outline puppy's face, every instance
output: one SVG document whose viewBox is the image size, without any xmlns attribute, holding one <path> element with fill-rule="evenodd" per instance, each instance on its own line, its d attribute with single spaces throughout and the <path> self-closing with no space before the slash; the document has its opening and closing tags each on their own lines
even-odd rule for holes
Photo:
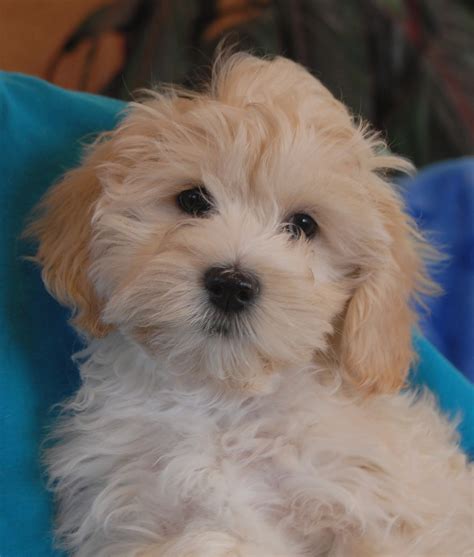
<svg viewBox="0 0 474 557">
<path fill-rule="evenodd" d="M 403 168 L 403 161 L 379 154 L 380 145 L 353 125 L 348 113 L 317 80 L 295 64 L 281 58 L 268 63 L 248 56 L 234 56 L 216 73 L 208 91 L 202 95 L 176 94 L 154 95 L 141 105 L 134 105 L 118 129 L 95 147 L 81 168 L 68 175 L 44 200 L 42 217 L 31 227 L 40 240 L 38 256 L 46 283 L 57 298 L 75 308 L 77 326 L 98 337 L 117 327 L 180 373 L 204 373 L 240 387 L 259 389 L 276 371 L 307 364 L 318 354 L 332 355 L 351 379 L 371 389 L 391 390 L 401 385 L 411 358 L 410 330 L 413 320 L 409 299 L 424 278 L 413 234 L 396 195 L 377 173 L 383 168 Z"/>
</svg>

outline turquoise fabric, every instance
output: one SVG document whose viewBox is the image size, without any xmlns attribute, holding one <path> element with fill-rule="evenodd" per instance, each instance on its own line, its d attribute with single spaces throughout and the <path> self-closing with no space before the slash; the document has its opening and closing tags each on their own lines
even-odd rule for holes
<svg viewBox="0 0 474 557">
<path fill-rule="evenodd" d="M 410 381 L 411 387 L 416 388 L 428 387 L 436 395 L 439 405 L 450 418 L 459 420 L 458 430 L 460 435 L 460 444 L 471 460 L 474 460 L 474 385 L 450 363 L 426 338 L 416 335 L 414 339 L 414 344 L 420 360 L 413 368 L 410 375 Z"/>
<path fill-rule="evenodd" d="M 44 487 L 38 458 L 40 441 L 49 419 L 48 409 L 73 391 L 78 386 L 78 378 L 69 356 L 79 348 L 78 340 L 66 325 L 67 314 L 45 291 L 36 268 L 19 258 L 29 250 L 17 240 L 27 214 L 48 186 L 66 170 L 78 162 L 82 143 L 93 137 L 96 132 L 114 127 L 123 106 L 120 102 L 100 97 L 61 90 L 42 81 L 26 76 L 0 72 L 0 348 L 0 420 L 1 433 L 0 478 L 0 557 L 50 557 L 60 555 L 51 548 L 51 530 L 52 503 Z M 465 417 L 460 426 L 463 448 L 470 452 L 474 449 L 473 414 L 473 388 L 424 339 L 419 338 L 416 344 L 422 360 L 413 375 L 414 384 L 426 384 L 438 394 L 442 408 L 451 413 L 464 412 Z"/>
<path fill-rule="evenodd" d="M 45 291 L 36 268 L 19 258 L 26 253 L 25 246 L 18 241 L 27 214 L 43 193 L 65 170 L 78 162 L 82 142 L 98 131 L 114 127 L 122 103 L 104 98 L 62 90 L 30 77 L 0 72 L 0 344 L 0 422 L 1 434 L 0 487 L 0 557 L 49 557 L 53 555 L 50 538 L 52 505 L 42 483 L 38 457 L 40 439 L 47 424 L 49 407 L 77 388 L 78 379 L 69 356 L 79 347 L 70 328 L 66 326 L 66 314 Z"/>
</svg>

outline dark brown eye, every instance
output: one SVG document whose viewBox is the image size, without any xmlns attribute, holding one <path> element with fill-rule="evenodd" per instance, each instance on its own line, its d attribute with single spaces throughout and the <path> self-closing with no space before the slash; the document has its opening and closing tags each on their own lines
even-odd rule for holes
<svg viewBox="0 0 474 557">
<path fill-rule="evenodd" d="M 205 216 L 212 208 L 212 199 L 207 190 L 203 187 L 198 186 L 182 191 L 177 197 L 177 204 L 184 212 L 197 217 Z"/>
<path fill-rule="evenodd" d="M 292 237 L 296 239 L 300 238 L 303 233 L 307 239 L 313 238 L 316 234 L 318 230 L 318 225 L 314 219 L 307 214 L 303 213 L 296 213 L 290 217 L 285 225 L 285 229 Z"/>
</svg>

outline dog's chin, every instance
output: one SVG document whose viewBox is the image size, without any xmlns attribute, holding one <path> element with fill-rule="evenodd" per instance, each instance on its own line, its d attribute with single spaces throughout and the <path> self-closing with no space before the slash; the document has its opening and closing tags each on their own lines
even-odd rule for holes
<svg viewBox="0 0 474 557">
<path fill-rule="evenodd" d="M 230 317 L 230 318 L 224 315 L 216 314 L 211 317 L 203 323 L 201 329 L 204 335 L 213 338 L 218 337 L 228 339 L 236 339 L 234 340 L 244 339 L 249 336 L 249 334 L 246 328 L 240 320 L 238 316 Z"/>
<path fill-rule="evenodd" d="M 219 337 L 228 338 L 234 335 L 231 326 L 226 323 L 210 323 L 212 324 L 207 324 L 203 327 L 203 331 L 205 335 L 212 337 Z"/>
<path fill-rule="evenodd" d="M 278 377 L 310 364 L 314 351 L 314 329 L 302 328 L 297 331 L 293 328 L 289 331 L 280 323 L 272 322 L 273 328 L 262 325 L 262 320 L 258 320 L 254 312 L 228 314 L 207 308 L 202 312 L 196 312 L 190 318 L 178 319 L 154 322 L 152 326 L 145 329 L 146 335 L 134 329 L 134 339 L 139 341 L 153 359 L 163 367 L 168 375 L 174 375 L 194 381 L 200 381 L 204 378 L 210 378 L 234 390 L 256 394 L 271 393 L 278 383 Z"/>
</svg>

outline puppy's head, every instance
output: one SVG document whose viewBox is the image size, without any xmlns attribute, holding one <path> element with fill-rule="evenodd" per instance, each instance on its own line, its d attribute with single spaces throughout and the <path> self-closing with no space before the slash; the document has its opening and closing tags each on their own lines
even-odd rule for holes
<svg viewBox="0 0 474 557">
<path fill-rule="evenodd" d="M 418 290 L 428 285 L 419 251 L 424 245 L 413 229 L 397 194 L 383 178 L 384 171 L 410 167 L 405 161 L 383 153 L 383 144 L 354 123 L 345 108 L 314 78 L 301 67 L 283 58 L 267 61 L 236 54 L 216 68 L 208 90 L 199 94 L 177 91 L 151 94 L 142 104 L 133 104 L 120 126 L 92 147 L 82 166 L 68 174 L 43 200 L 38 218 L 29 229 L 39 242 L 38 256 L 46 285 L 58 300 L 74 309 L 74 325 L 91 336 L 104 336 L 114 328 L 143 345 L 150 354 L 166 360 L 183 373 L 202 372 L 242 386 L 258 386 L 276 370 L 308 364 L 317 353 L 337 358 L 341 368 L 359 387 L 373 391 L 389 391 L 401 388 L 412 357 L 410 334 L 415 317 L 409 303 Z"/>
</svg>

